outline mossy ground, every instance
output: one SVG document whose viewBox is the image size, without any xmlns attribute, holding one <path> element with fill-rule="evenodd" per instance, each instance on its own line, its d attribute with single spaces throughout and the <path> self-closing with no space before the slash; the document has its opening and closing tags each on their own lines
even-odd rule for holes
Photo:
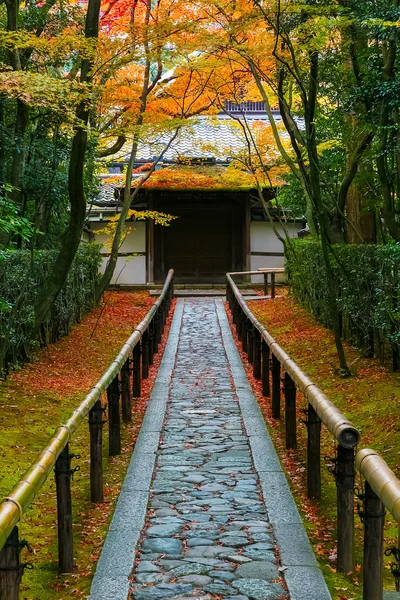
<svg viewBox="0 0 400 600">
<path fill-rule="evenodd" d="M 106 369 L 134 328 L 143 318 L 154 301 L 147 292 L 122 293 L 115 292 L 106 294 L 104 303 L 87 315 L 68 336 L 39 352 L 34 362 L 13 373 L 0 386 L 0 494 L 7 495 L 52 435 L 56 427 L 65 421 Z M 104 504 L 94 505 L 89 501 L 89 429 L 83 423 L 71 440 L 71 452 L 81 455 L 71 465 L 80 467 L 72 481 L 73 522 L 74 526 L 74 546 L 76 565 L 74 573 L 64 576 L 58 575 L 57 556 L 57 522 L 54 478 L 50 476 L 20 525 L 20 537 L 27 539 L 33 550 L 32 556 L 23 550 L 22 560 L 32 562 L 34 569 L 25 571 L 22 582 L 21 598 L 28 600 L 64 600 L 77 597 L 88 597 L 92 577 L 144 413 L 161 354 L 156 356 L 149 379 L 142 383 L 142 398 L 134 402 L 132 422 L 122 428 L 122 456 L 109 458 L 107 454 L 107 426 L 103 437 L 105 498 Z"/>
<path fill-rule="evenodd" d="M 389 371 L 376 360 L 363 357 L 357 349 L 345 344 L 346 355 L 354 376 L 347 379 L 341 378 L 337 366 L 336 350 L 332 333 L 319 325 L 306 309 L 302 307 L 289 296 L 284 295 L 275 299 L 248 301 L 249 308 L 281 346 L 344 413 L 361 432 L 361 446 L 374 448 L 379 452 L 398 476 L 400 476 L 399 456 L 400 452 L 400 424 L 398 418 L 400 399 L 400 375 Z M 247 365 L 246 369 L 275 441 L 297 502 L 334 600 L 362 600 L 362 524 L 356 515 L 356 570 L 349 574 L 338 574 L 335 567 L 336 551 L 336 488 L 334 480 L 326 467 L 322 464 L 322 497 L 320 501 L 310 501 L 306 496 L 306 427 L 299 422 L 306 417 L 302 411 L 307 406 L 302 394 L 298 394 L 298 451 L 285 451 L 284 414 L 281 422 L 272 419 L 269 399 L 262 396 L 260 383 L 252 378 L 252 368 Z M 332 436 L 323 427 L 321 457 L 335 457 L 335 448 Z M 397 541 L 397 526 L 388 514 L 385 531 L 385 546 L 395 545 Z M 386 559 L 384 573 L 385 589 L 394 589 L 394 579 L 390 572 L 390 559 Z"/>
</svg>

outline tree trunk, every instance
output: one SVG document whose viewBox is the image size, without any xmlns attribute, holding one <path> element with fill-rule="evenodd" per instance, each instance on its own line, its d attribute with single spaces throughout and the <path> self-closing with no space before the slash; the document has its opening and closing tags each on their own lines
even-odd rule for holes
<svg viewBox="0 0 400 600">
<path fill-rule="evenodd" d="M 81 123 L 76 127 L 71 149 L 68 182 L 68 186 L 70 205 L 70 217 L 69 224 L 63 238 L 61 248 L 51 273 L 43 286 L 35 304 L 35 321 L 34 332 L 38 333 L 39 329 L 65 282 L 80 242 L 86 213 L 86 201 L 83 184 L 85 156 L 87 141 L 87 131 L 86 127 L 89 117 L 89 110 L 85 102 L 77 108 L 77 116 Z M 85 31 L 85 38 L 98 38 L 99 18 L 101 0 L 89 0 L 86 18 Z M 91 84 L 90 75 L 91 63 L 84 58 L 81 68 L 81 81 Z"/>
</svg>

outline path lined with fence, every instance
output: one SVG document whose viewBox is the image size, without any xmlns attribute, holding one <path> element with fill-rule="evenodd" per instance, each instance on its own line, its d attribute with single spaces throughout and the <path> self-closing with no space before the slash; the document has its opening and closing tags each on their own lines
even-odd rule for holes
<svg viewBox="0 0 400 600">
<path fill-rule="evenodd" d="M 125 600 L 128 596 L 137 600 L 149 600 L 220 597 L 235 600 L 273 600 L 286 599 L 329 600 L 330 596 L 319 569 L 260 411 L 249 384 L 231 333 L 222 300 L 206 299 L 178 300 L 167 346 L 149 406 L 92 586 L 91 600 Z"/>
</svg>

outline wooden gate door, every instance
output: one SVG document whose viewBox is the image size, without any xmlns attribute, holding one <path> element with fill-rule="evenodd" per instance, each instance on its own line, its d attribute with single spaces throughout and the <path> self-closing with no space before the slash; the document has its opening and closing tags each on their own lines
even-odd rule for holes
<svg viewBox="0 0 400 600">
<path fill-rule="evenodd" d="M 232 222 L 231 215 L 192 214 L 181 214 L 180 218 L 173 222 L 170 227 L 166 228 L 164 234 L 165 245 L 164 250 L 165 269 L 174 268 L 176 281 L 190 283 L 215 283 L 224 282 L 226 272 L 231 270 L 232 260 Z"/>
</svg>

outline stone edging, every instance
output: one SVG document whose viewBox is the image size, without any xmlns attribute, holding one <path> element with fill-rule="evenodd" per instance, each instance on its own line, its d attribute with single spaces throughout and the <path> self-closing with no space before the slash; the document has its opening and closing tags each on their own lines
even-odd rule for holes
<svg viewBox="0 0 400 600">
<path fill-rule="evenodd" d="M 168 397 L 168 387 L 174 366 L 183 312 L 184 300 L 178 300 L 176 306 L 166 348 L 159 369 L 156 380 L 135 446 L 124 482 L 102 551 L 97 566 L 88 600 L 126 600 L 129 592 L 129 578 L 134 564 L 136 548 L 144 523 L 161 430 L 164 421 Z"/>
<path fill-rule="evenodd" d="M 266 507 L 280 554 L 282 566 L 285 567 L 284 576 L 289 592 L 291 600 L 331 600 L 331 596 L 319 567 L 281 465 L 268 431 L 260 409 L 254 396 L 231 332 L 223 301 L 219 299 L 215 301 L 224 345 L 230 366 L 247 434 L 249 438 L 254 464 L 259 477 Z"/>
</svg>

